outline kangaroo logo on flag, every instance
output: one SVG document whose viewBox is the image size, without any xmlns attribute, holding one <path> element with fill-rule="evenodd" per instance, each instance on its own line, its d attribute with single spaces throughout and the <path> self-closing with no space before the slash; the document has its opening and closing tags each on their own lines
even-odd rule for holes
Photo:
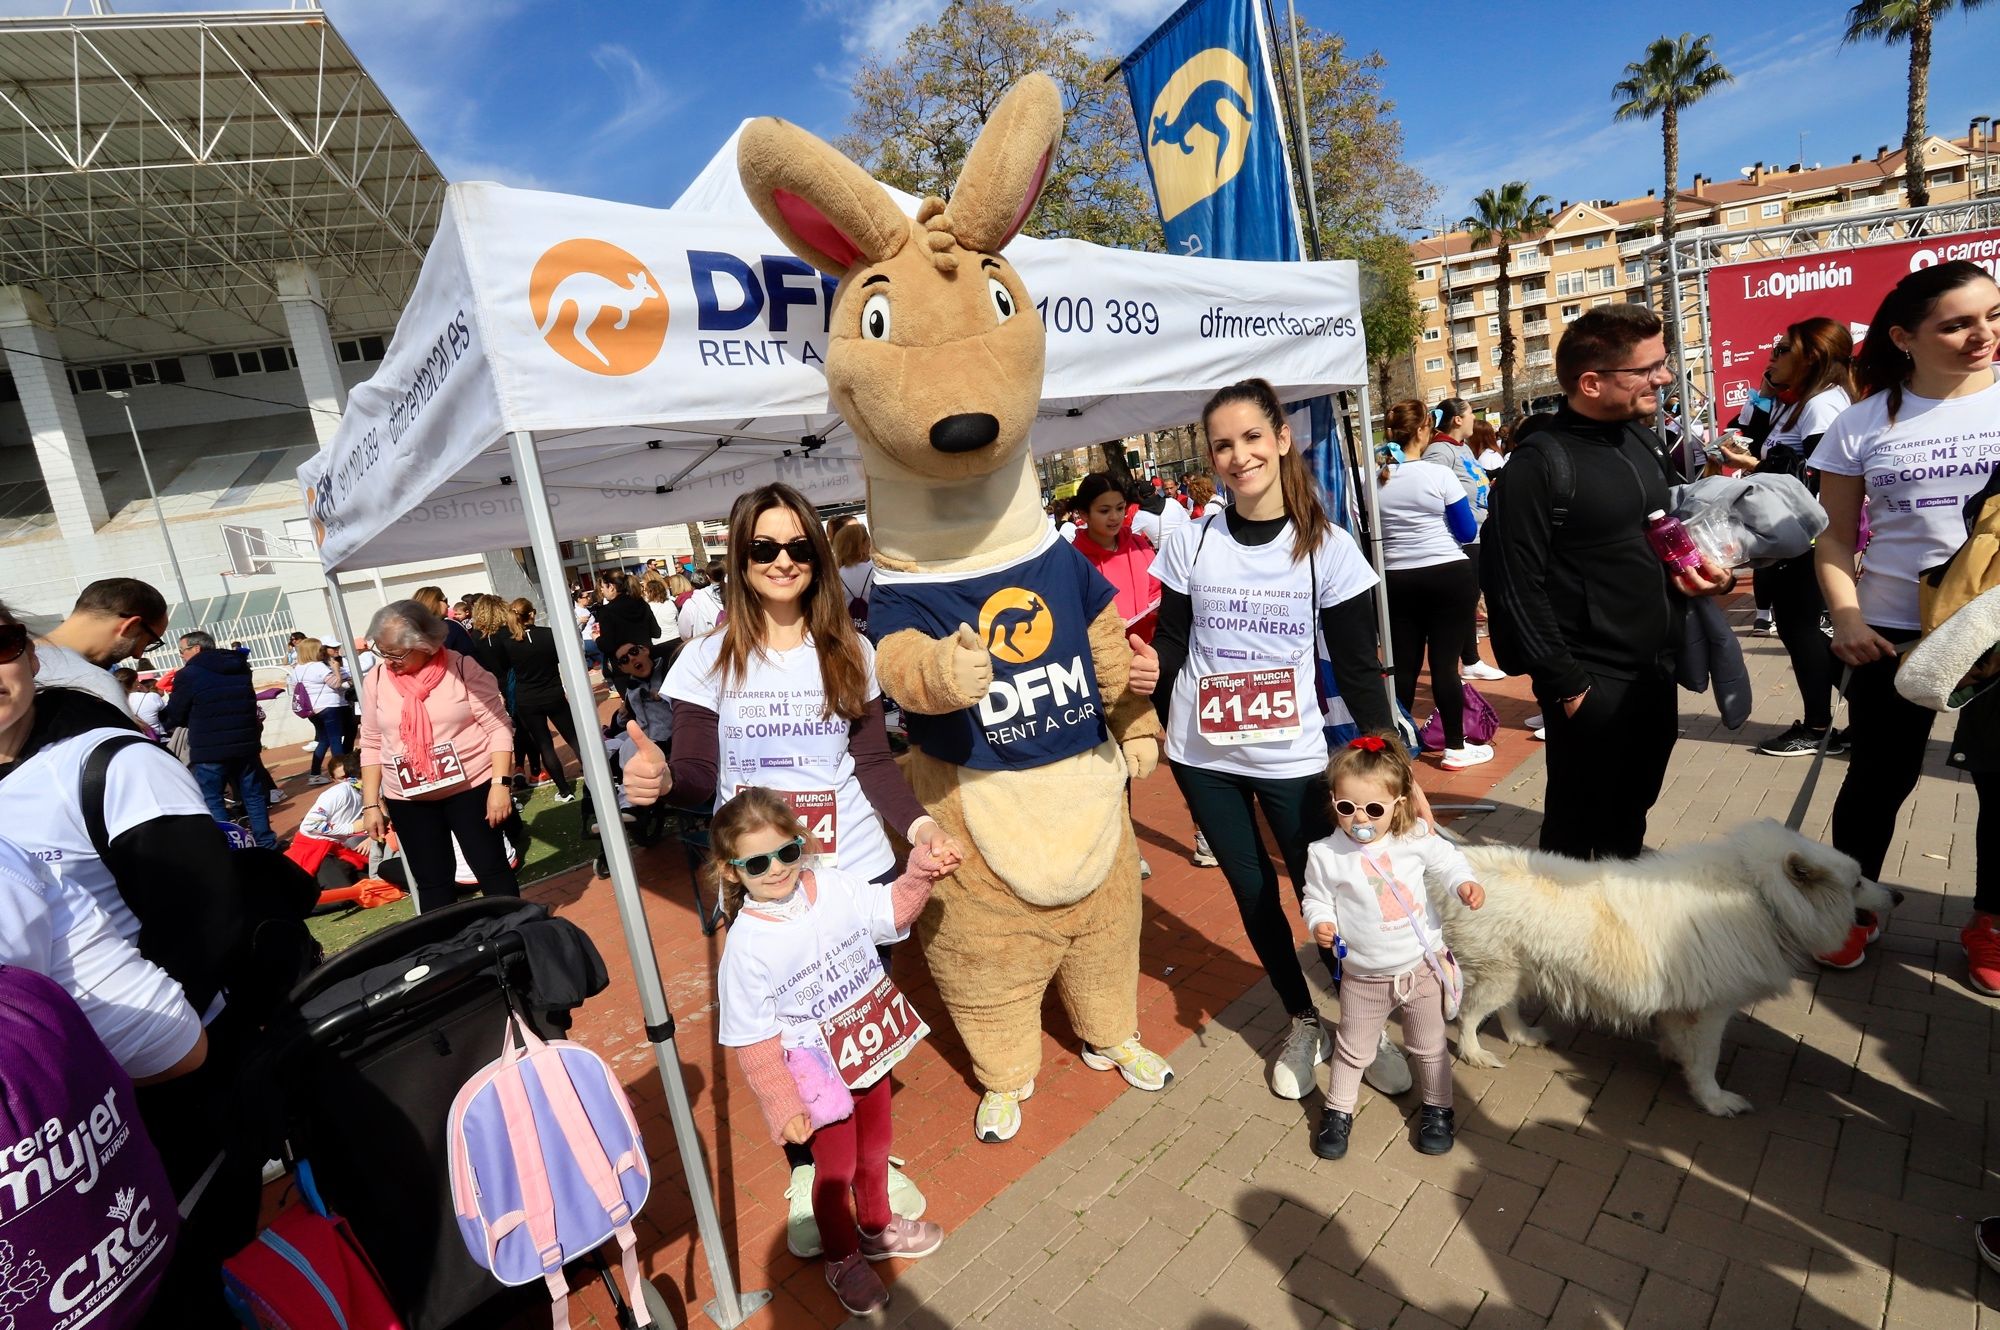
<svg viewBox="0 0 2000 1330">
<path fill-rule="evenodd" d="M 1251 140 L 1255 96 L 1249 68 L 1239 56 L 1227 49 L 1211 46 L 1187 60 L 1169 78 L 1152 104 L 1147 149 L 1164 219 L 1168 221 L 1217 192 L 1241 171 Z"/>
</svg>

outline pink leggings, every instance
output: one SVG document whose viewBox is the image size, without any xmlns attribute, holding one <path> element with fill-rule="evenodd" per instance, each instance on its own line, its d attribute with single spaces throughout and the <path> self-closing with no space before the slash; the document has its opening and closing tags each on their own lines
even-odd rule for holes
<svg viewBox="0 0 2000 1330">
<path fill-rule="evenodd" d="M 810 1139 L 815 1170 L 811 1205 L 828 1262 L 846 1259 L 858 1250 L 857 1216 L 861 1226 L 871 1232 L 884 1230 L 892 1217 L 887 1195 L 888 1165 L 892 1134 L 890 1078 L 885 1076 L 866 1090 L 855 1094 L 855 1111 L 850 1117 L 819 1129 Z"/>
<path fill-rule="evenodd" d="M 1407 1055 L 1416 1066 L 1416 1076 L 1425 1105 L 1449 1107 L 1453 1099 L 1441 990 L 1426 964 L 1421 963 L 1400 975 L 1372 976 L 1345 975 L 1339 986 L 1340 1016 L 1326 1097 L 1328 1107 L 1350 1113 L 1354 1110 L 1362 1074 L 1375 1058 L 1381 1034 L 1392 1012 L 1401 1007 Z"/>
</svg>

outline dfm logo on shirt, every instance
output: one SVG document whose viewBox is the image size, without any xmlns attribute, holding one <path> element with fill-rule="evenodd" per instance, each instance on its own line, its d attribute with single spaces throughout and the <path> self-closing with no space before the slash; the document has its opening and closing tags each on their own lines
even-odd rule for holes
<svg viewBox="0 0 2000 1330">
<path fill-rule="evenodd" d="M 997 659 L 1015 664 L 1024 664 L 1039 658 L 1050 647 L 1055 630 L 1053 617 L 1040 595 L 1018 587 L 1006 587 L 992 594 L 981 607 L 978 626 L 979 635 L 988 652 Z"/>
<path fill-rule="evenodd" d="M 1168 221 L 1217 192 L 1240 172 L 1250 143 L 1254 98 L 1251 73 L 1241 57 L 1224 47 L 1205 49 L 1189 59 L 1166 81 L 1151 108 L 1150 127 L 1146 137 L 1148 156 L 1164 220 Z"/>
<path fill-rule="evenodd" d="M 644 262 L 618 246 L 596 239 L 572 239 L 553 246 L 536 262 L 529 281 L 530 311 L 540 335 L 555 352 L 579 368 L 609 376 L 630 375 L 648 367 L 660 353 L 668 325 L 668 303 Z"/>
</svg>

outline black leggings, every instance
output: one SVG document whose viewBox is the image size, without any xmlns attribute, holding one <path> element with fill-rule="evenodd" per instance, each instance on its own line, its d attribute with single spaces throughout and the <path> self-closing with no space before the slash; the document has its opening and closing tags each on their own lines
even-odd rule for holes
<svg viewBox="0 0 2000 1330">
<path fill-rule="evenodd" d="M 1757 591 L 1768 596 L 1778 633 L 1788 653 L 1803 705 L 1806 725 L 1822 730 L 1832 723 L 1831 703 L 1838 663 L 1820 623 L 1826 607 L 1816 577 L 1813 558 L 1809 555 L 1759 571 L 1755 579 Z"/>
<path fill-rule="evenodd" d="M 1232 889 L 1246 933 L 1288 1013 L 1299 1016 L 1315 1009 L 1279 893 L 1276 870 L 1257 827 L 1255 812 L 1260 805 L 1281 850 L 1296 895 L 1302 893 L 1309 845 L 1335 830 L 1324 775 L 1276 779 L 1253 778 L 1170 762 L 1171 772 Z M 1335 960 L 1329 948 L 1318 948 L 1331 978 Z"/>
<path fill-rule="evenodd" d="M 581 753 L 573 717 L 566 702 L 558 699 L 554 704 L 545 706 L 523 704 L 518 711 L 517 726 L 525 731 L 528 739 L 534 745 L 547 772 L 561 794 L 569 795 L 572 788 L 550 732 L 551 724 L 576 754 Z"/>
<path fill-rule="evenodd" d="M 1469 565 L 1474 591 L 1470 612 L 1467 618 L 1464 643 L 1460 657 L 1461 663 L 1468 666 L 1482 663 L 1478 642 L 1478 621 L 1480 553 L 1480 545 L 1476 542 L 1461 547 Z"/>
<path fill-rule="evenodd" d="M 491 780 L 456 794 L 436 800 L 407 800 L 385 797 L 385 807 L 396 830 L 420 911 L 429 911 L 451 903 L 456 894 L 456 858 L 452 849 L 454 835 L 481 890 L 489 896 L 520 896 L 518 882 L 507 856 L 500 829 L 487 824 L 486 807 Z"/>
<path fill-rule="evenodd" d="M 1434 698 L 1449 749 L 1464 747 L 1464 698 L 1458 667 L 1466 636 L 1472 631 L 1479 593 L 1477 580 L 1469 561 L 1459 560 L 1420 568 L 1390 570 L 1386 573 L 1396 698 L 1405 709 L 1413 708 L 1418 677 L 1428 649 Z"/>
<path fill-rule="evenodd" d="M 1854 668 L 1849 686 L 1848 767 L 1832 812 L 1831 837 L 1833 847 L 1855 858 L 1868 878 L 1880 877 L 1902 806 L 1918 782 L 1936 712 L 1904 699 L 1893 687 L 1900 656 Z M 1897 646 L 1918 636 L 1916 630 L 1877 628 L 1873 630 Z"/>
</svg>

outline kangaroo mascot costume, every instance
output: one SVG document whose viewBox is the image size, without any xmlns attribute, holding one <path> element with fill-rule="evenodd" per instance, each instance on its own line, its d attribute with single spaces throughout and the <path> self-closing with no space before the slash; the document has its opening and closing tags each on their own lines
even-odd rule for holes
<svg viewBox="0 0 2000 1330">
<path fill-rule="evenodd" d="M 989 1143 L 1013 1137 L 1039 1067 L 1043 995 L 1053 979 L 1093 1070 L 1118 1069 L 1132 1086 L 1157 1091 L 1172 1080 L 1171 1068 L 1137 1041 L 1136 994 L 1141 907 L 1138 855 L 1124 792 L 1128 774 L 1144 777 L 1157 765 L 1160 727 L 1149 701 L 1131 690 L 1133 659 L 1109 583 L 1055 533 L 1041 507 L 1029 439 L 1041 396 L 1045 332 L 1020 277 L 1001 253 L 1032 209 L 1059 144 L 1062 110 L 1055 82 L 1036 73 L 1004 97 L 968 156 L 949 203 L 926 198 L 913 222 L 863 170 L 818 138 L 776 118 L 753 121 L 740 137 L 739 171 L 757 211 L 794 254 L 838 280 L 825 367 L 830 399 L 860 441 L 878 575 L 869 610 L 881 688 L 905 709 L 913 743 L 906 771 L 919 800 L 969 851 L 956 875 L 939 882 L 918 929 L 934 977 L 985 1088 L 974 1133 Z"/>
</svg>

